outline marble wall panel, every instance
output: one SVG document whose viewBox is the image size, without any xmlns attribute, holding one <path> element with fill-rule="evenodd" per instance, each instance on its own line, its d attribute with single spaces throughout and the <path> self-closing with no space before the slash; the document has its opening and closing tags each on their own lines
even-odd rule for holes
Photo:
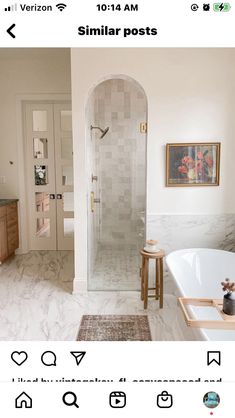
<svg viewBox="0 0 235 418">
<path fill-rule="evenodd" d="M 235 214 L 225 214 L 211 215 L 207 214 L 179 215 L 166 215 L 147 215 L 147 234 L 148 238 L 158 239 L 160 247 L 165 249 L 167 253 L 178 249 L 198 247 L 203 247 L 235 251 Z"/>
</svg>

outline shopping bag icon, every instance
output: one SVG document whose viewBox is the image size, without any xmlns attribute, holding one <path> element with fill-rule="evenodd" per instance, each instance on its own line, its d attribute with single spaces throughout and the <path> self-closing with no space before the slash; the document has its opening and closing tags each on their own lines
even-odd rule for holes
<svg viewBox="0 0 235 418">
<path fill-rule="evenodd" d="M 157 395 L 157 406 L 160 408 L 168 408 L 172 407 L 173 403 L 173 398 L 171 394 L 170 394 L 166 391 L 162 391 L 162 393 Z"/>
</svg>

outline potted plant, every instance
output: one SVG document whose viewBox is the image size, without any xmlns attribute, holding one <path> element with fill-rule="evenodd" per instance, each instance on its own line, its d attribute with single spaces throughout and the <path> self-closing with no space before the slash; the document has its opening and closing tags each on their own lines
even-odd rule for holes
<svg viewBox="0 0 235 418">
<path fill-rule="evenodd" d="M 228 315 L 235 315 L 235 282 L 231 282 L 230 279 L 226 278 L 224 282 L 221 283 L 223 287 L 223 291 L 227 292 L 226 293 L 224 296 L 223 303 L 223 312 Z"/>
</svg>

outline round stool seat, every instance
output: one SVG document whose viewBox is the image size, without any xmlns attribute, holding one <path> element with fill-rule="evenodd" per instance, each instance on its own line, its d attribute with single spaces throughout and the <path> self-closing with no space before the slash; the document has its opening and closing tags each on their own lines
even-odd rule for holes
<svg viewBox="0 0 235 418">
<path fill-rule="evenodd" d="M 153 259 L 161 258 L 165 256 L 165 254 L 164 250 L 160 249 L 160 250 L 154 253 L 152 252 L 148 252 L 144 250 L 140 250 L 140 254 L 143 256 Z"/>
</svg>

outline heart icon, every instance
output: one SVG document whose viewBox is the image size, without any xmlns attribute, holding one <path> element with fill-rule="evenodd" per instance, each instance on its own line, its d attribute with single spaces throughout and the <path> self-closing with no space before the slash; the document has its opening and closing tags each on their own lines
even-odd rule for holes
<svg viewBox="0 0 235 418">
<path fill-rule="evenodd" d="M 11 359 L 19 366 L 20 366 L 27 360 L 28 356 L 28 354 L 24 351 L 19 352 L 17 351 L 13 351 L 11 355 Z"/>
</svg>

